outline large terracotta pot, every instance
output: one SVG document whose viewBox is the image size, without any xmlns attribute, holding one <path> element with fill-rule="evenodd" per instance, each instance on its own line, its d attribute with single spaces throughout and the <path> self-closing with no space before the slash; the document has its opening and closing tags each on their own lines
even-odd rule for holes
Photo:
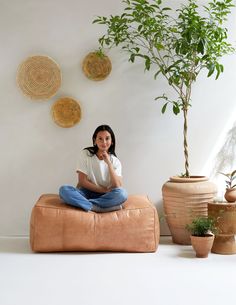
<svg viewBox="0 0 236 305">
<path fill-rule="evenodd" d="M 191 234 L 191 242 L 194 249 L 196 253 L 196 257 L 201 258 L 207 258 L 210 251 L 211 251 L 213 245 L 214 239 L 214 235 L 212 234 L 207 235 L 209 236 L 192 236 Z"/>
<path fill-rule="evenodd" d="M 235 240 L 236 228 L 236 203 L 220 203 L 214 202 L 216 203 L 208 203 L 208 215 L 212 217 L 216 220 L 217 230 L 218 231 L 216 234 L 211 252 L 219 254 L 236 254 L 236 244 Z"/>
<path fill-rule="evenodd" d="M 209 181 L 207 177 L 201 177 L 193 176 L 189 178 L 173 177 L 163 185 L 162 189 L 164 209 L 165 214 L 166 218 L 172 237 L 173 242 L 178 244 L 191 245 L 190 234 L 186 229 L 186 225 L 192 222 L 193 218 L 198 216 L 202 216 L 207 215 L 207 206 L 208 202 L 213 202 L 213 199 L 217 191 L 216 185 Z"/>
</svg>

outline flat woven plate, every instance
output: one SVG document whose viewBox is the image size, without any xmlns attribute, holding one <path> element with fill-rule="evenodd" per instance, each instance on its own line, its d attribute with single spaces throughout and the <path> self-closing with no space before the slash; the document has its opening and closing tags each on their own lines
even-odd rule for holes
<svg viewBox="0 0 236 305">
<path fill-rule="evenodd" d="M 84 73 L 89 79 L 97 81 L 105 79 L 110 73 L 112 68 L 112 65 L 110 59 L 105 55 L 98 53 L 94 52 L 90 52 L 84 59 L 82 64 L 82 68 Z"/>
<path fill-rule="evenodd" d="M 73 99 L 69 97 L 65 97 L 58 99 L 53 105 L 51 111 L 54 122 L 61 127 L 66 128 L 72 127 L 73 126 L 79 122 L 81 118 L 81 108 L 78 102 Z"/>
<path fill-rule="evenodd" d="M 18 69 L 17 74 L 17 82 L 20 88 L 24 94 L 32 99 L 47 99 L 55 95 L 61 85 L 61 73 L 60 69 L 58 65 L 55 61 L 50 58 L 46 56 L 33 56 L 28 58 L 21 63 Z"/>
</svg>

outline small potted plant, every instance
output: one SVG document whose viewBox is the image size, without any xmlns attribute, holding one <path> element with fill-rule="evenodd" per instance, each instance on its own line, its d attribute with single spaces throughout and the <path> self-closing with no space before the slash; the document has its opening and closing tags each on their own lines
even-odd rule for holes
<svg viewBox="0 0 236 305">
<path fill-rule="evenodd" d="M 236 176 L 236 170 L 235 170 L 230 173 L 226 174 L 221 172 L 219 173 L 223 175 L 226 177 L 225 183 L 226 181 L 226 191 L 224 196 L 227 202 L 235 202 L 236 200 L 236 184 L 234 180 L 235 180 Z"/>
<path fill-rule="evenodd" d="M 209 217 L 205 216 L 200 216 L 195 218 L 194 218 L 191 223 L 186 225 L 186 229 L 190 232 L 191 243 L 196 253 L 196 257 L 201 258 L 206 258 L 211 250 L 214 240 L 214 234 L 216 231 L 215 222 L 214 218 Z"/>
</svg>

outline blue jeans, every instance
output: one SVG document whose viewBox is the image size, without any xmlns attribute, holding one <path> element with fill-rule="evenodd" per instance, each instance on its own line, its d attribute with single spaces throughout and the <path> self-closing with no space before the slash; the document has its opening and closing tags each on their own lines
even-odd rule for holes
<svg viewBox="0 0 236 305">
<path fill-rule="evenodd" d="M 101 193 L 93 192 L 87 189 L 83 188 L 79 188 L 79 189 L 69 185 L 65 185 L 60 187 L 59 191 L 59 195 L 62 200 L 66 203 L 73 206 L 82 208 L 86 211 L 90 211 L 94 205 L 95 205 L 101 208 L 108 208 L 120 205 L 127 200 L 127 193 L 125 189 L 121 188 L 113 188 L 110 192 L 106 193 Z"/>
</svg>

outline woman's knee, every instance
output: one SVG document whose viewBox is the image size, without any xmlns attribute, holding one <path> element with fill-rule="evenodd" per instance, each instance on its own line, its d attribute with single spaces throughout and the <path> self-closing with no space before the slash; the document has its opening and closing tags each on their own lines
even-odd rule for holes
<svg viewBox="0 0 236 305">
<path fill-rule="evenodd" d="M 62 199 L 66 194 L 67 196 L 68 192 L 70 192 L 73 188 L 72 186 L 68 185 L 64 185 L 60 187 L 59 190 L 59 195 Z"/>
<path fill-rule="evenodd" d="M 118 188 L 116 189 L 121 202 L 122 203 L 123 203 L 127 200 L 128 196 L 127 191 L 123 188 Z"/>
</svg>

